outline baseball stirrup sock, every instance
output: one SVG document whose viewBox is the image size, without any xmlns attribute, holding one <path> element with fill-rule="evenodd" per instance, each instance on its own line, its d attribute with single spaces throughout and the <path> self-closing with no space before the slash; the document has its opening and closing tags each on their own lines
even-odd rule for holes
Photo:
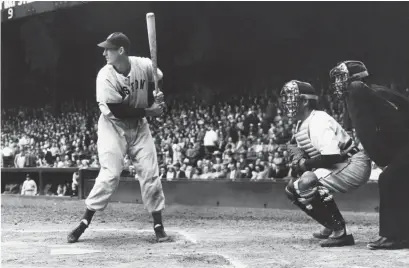
<svg viewBox="0 0 409 268">
<path fill-rule="evenodd" d="M 82 218 L 82 219 L 87 221 L 87 225 L 89 225 L 90 224 L 93 217 L 95 213 L 95 211 L 92 211 L 88 209 L 86 209 L 86 210 Z"/>
<path fill-rule="evenodd" d="M 345 229 L 345 221 L 339 209 L 336 204 L 334 199 L 331 199 L 327 201 L 324 201 L 326 206 L 330 212 L 333 220 L 333 224 L 334 224 L 333 230 L 340 230 Z"/>
<path fill-rule="evenodd" d="M 152 216 L 154 221 L 154 226 L 158 225 L 158 224 L 162 225 L 162 215 L 161 211 L 157 211 L 159 212 L 152 212 Z"/>
<path fill-rule="evenodd" d="M 319 195 L 316 195 L 311 201 L 309 208 L 310 206 L 310 208 L 307 213 L 309 215 L 318 222 L 325 227 L 329 229 L 333 230 L 334 226 L 334 221 L 332 217 L 330 212 L 323 202 L 323 201 Z"/>
</svg>

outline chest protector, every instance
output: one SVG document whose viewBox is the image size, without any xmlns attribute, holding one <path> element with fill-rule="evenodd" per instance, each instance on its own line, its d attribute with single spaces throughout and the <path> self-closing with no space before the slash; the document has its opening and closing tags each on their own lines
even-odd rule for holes
<svg viewBox="0 0 409 268">
<path fill-rule="evenodd" d="M 298 146 L 300 148 L 308 154 L 310 158 L 314 158 L 320 155 L 320 153 L 312 144 L 309 133 L 309 127 L 311 118 L 314 116 L 315 112 L 316 111 L 312 111 L 310 115 L 307 119 L 302 122 L 301 127 L 299 123 L 296 129 L 296 133 L 294 136 Z"/>
</svg>

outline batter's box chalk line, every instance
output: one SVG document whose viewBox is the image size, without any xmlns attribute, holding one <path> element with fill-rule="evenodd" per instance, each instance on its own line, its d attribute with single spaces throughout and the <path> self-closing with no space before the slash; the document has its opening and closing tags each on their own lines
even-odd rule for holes
<svg viewBox="0 0 409 268">
<path fill-rule="evenodd" d="M 183 230 L 172 228 L 168 228 L 165 230 L 176 233 L 182 236 L 188 241 L 194 244 L 197 244 L 198 240 L 194 234 L 190 234 Z"/>
<path fill-rule="evenodd" d="M 66 247 L 62 248 L 52 248 L 50 251 L 50 255 L 72 255 L 87 254 L 103 252 L 100 250 L 96 250 L 83 248 L 73 247 Z"/>
<path fill-rule="evenodd" d="M 123 232 L 144 233 L 154 233 L 153 229 L 137 229 L 125 228 L 121 229 L 111 228 L 98 228 L 94 229 L 90 229 L 90 231 L 95 232 Z M 5 232 L 22 233 L 46 233 L 65 232 L 69 232 L 69 230 L 59 229 L 38 230 L 12 229 L 6 229 L 1 231 L 4 233 Z M 185 240 L 191 242 L 189 243 L 197 244 L 197 239 L 195 235 L 187 233 L 187 232 L 179 229 L 171 228 L 167 228 L 166 231 L 175 233 L 179 235 L 185 239 Z"/>
</svg>

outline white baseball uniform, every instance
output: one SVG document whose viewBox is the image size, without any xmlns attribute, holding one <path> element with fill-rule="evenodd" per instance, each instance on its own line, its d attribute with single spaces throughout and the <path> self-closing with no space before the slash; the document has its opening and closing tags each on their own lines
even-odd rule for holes
<svg viewBox="0 0 409 268">
<path fill-rule="evenodd" d="M 36 195 L 37 193 L 37 185 L 35 181 L 31 179 L 29 180 L 25 180 L 22 187 L 21 191 L 21 195 Z"/>
<path fill-rule="evenodd" d="M 295 138 L 298 146 L 308 153 L 309 157 L 312 158 L 322 155 L 333 155 L 337 154 L 346 155 L 355 147 L 353 140 L 336 120 L 325 112 L 313 110 L 310 115 L 296 130 Z M 319 180 L 325 187 L 334 192 L 346 192 L 351 189 L 354 189 L 366 183 L 369 179 L 371 171 L 371 163 L 369 158 L 364 151 L 359 151 L 342 163 L 335 164 L 333 169 L 319 168 L 313 170 Z"/>
<path fill-rule="evenodd" d="M 96 82 L 97 86 L 96 93 L 101 113 L 98 123 L 98 152 L 101 169 L 93 187 L 85 202 L 88 209 L 96 211 L 104 209 L 118 185 L 123 166 L 124 155 L 128 154 L 134 165 L 140 184 L 143 201 L 146 209 L 150 212 L 161 211 L 165 206 L 165 200 L 159 175 L 156 148 L 146 118 L 136 119 L 119 119 L 114 116 L 106 103 L 122 103 L 134 108 L 148 108 L 148 83 L 153 81 L 153 69 L 151 60 L 147 58 L 129 56 L 131 69 L 127 77 L 117 72 L 112 65 L 107 64 L 99 71 Z M 158 80 L 164 76 L 158 68 Z"/>
</svg>

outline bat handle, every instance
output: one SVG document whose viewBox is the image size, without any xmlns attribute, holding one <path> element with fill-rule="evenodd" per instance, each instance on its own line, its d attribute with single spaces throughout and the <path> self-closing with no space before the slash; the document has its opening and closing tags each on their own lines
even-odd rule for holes
<svg viewBox="0 0 409 268">
<path fill-rule="evenodd" d="M 158 86 L 158 81 L 157 74 L 154 74 L 154 81 L 155 91 L 157 95 L 160 91 L 159 87 Z"/>
</svg>

